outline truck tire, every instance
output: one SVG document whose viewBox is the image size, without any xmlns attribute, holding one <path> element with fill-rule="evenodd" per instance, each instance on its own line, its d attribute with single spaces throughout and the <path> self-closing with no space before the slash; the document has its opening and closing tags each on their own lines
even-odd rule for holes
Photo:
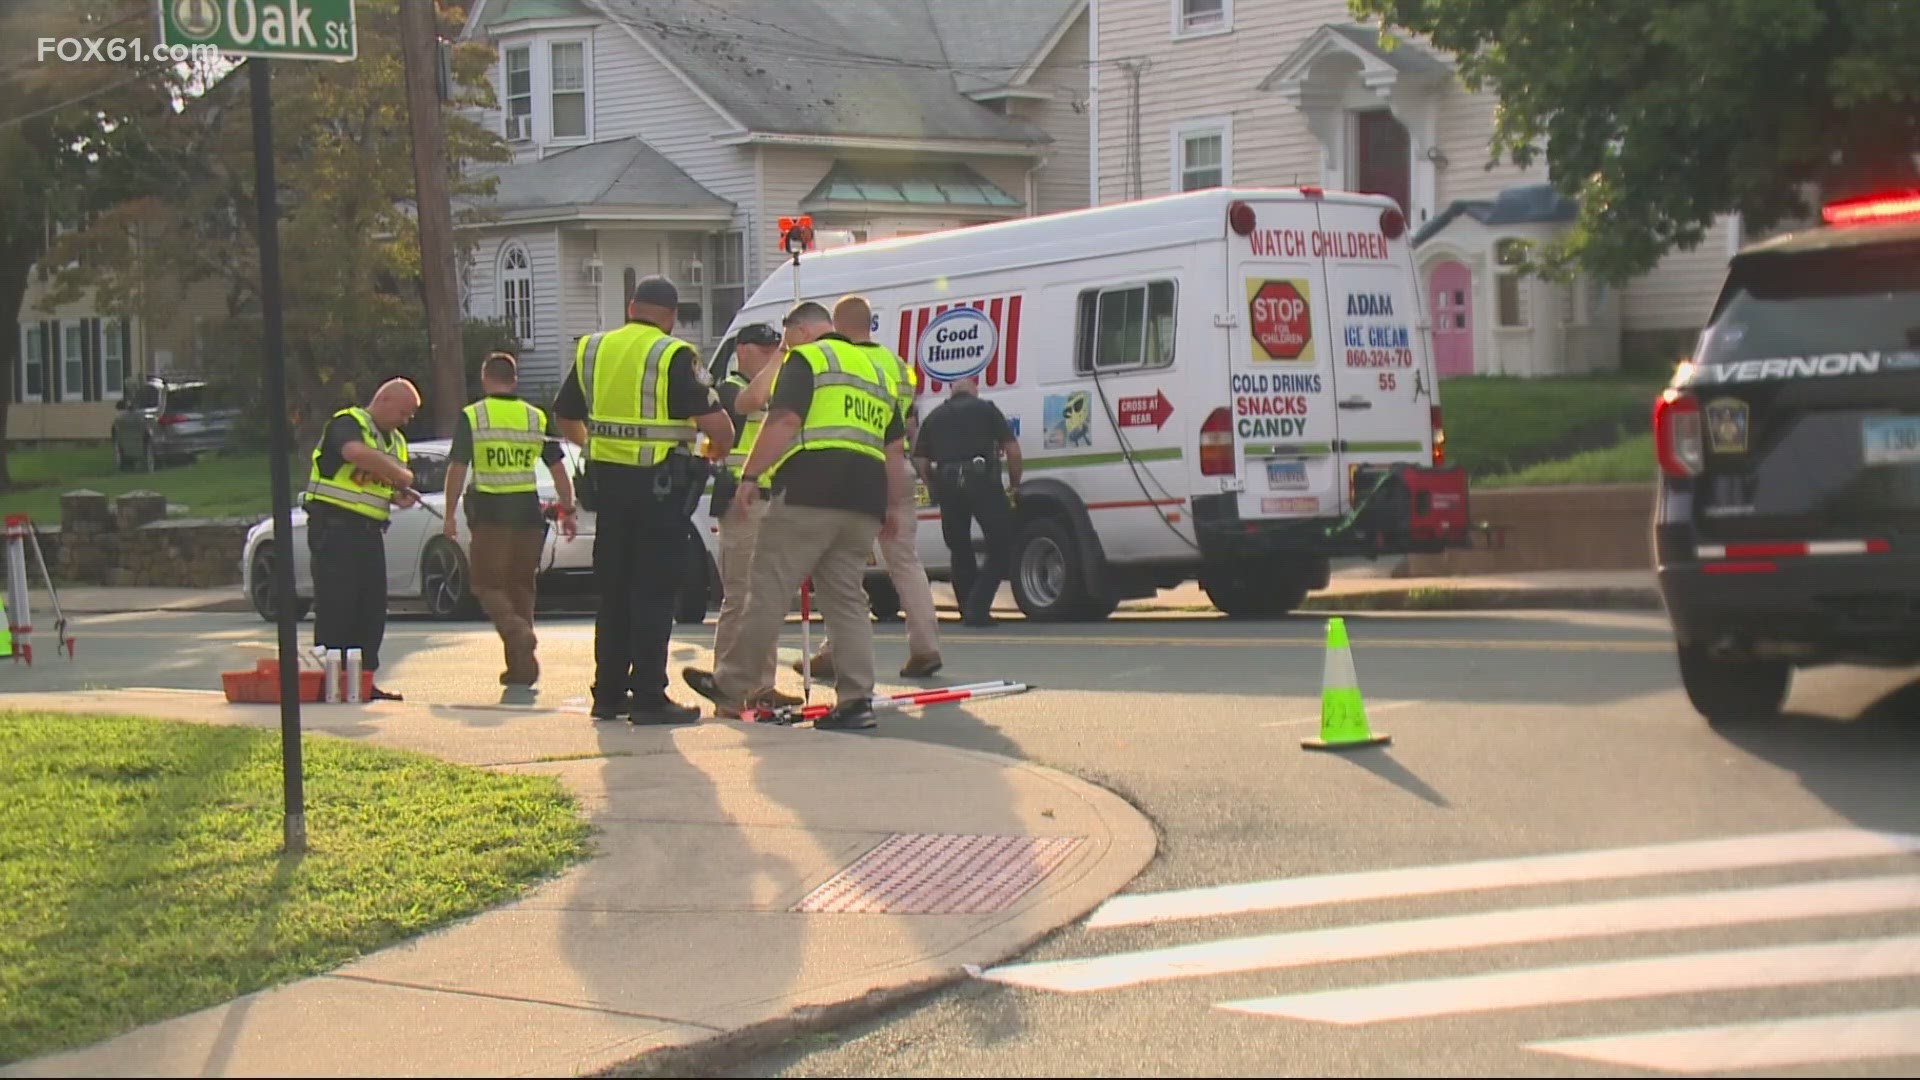
<svg viewBox="0 0 1920 1080">
<path fill-rule="evenodd" d="M 1016 602 L 1027 619 L 1037 622 L 1094 621 L 1104 620 L 1118 606 L 1118 595 L 1109 589 L 1093 592 L 1086 588 L 1084 554 L 1065 518 L 1058 516 L 1039 516 L 1026 522 L 1017 541 L 1009 575 Z"/>
<path fill-rule="evenodd" d="M 868 573 L 864 582 L 873 616 L 881 623 L 896 622 L 902 618 L 900 598 L 896 588 L 884 572 Z"/>
<path fill-rule="evenodd" d="M 688 557 L 688 570 L 676 603 L 675 622 L 681 625 L 697 625 L 703 623 L 709 610 L 717 605 L 717 597 L 721 590 L 719 574 L 702 543 L 695 537 L 691 540 L 692 550 Z"/>
<path fill-rule="evenodd" d="M 1681 646 L 1678 657 L 1683 686 L 1693 707 L 1713 725 L 1733 725 L 1773 719 L 1779 716 L 1790 691 L 1792 668 L 1785 660 L 1718 657 L 1699 646 Z"/>
<path fill-rule="evenodd" d="M 1281 617 L 1299 608 L 1310 591 L 1309 585 L 1301 573 L 1285 565 L 1252 561 L 1206 567 L 1201 571 L 1200 584 L 1214 606 L 1231 619 L 1264 619 Z"/>
</svg>

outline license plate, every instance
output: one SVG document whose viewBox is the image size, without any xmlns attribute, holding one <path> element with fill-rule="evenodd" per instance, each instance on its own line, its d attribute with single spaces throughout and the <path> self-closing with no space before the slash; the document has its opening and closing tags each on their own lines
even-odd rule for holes
<svg viewBox="0 0 1920 1080">
<path fill-rule="evenodd" d="M 1309 486 L 1305 462 L 1295 461 L 1271 461 L 1266 464 L 1270 490 L 1306 490 Z"/>
<path fill-rule="evenodd" d="M 1876 417 L 1862 420 L 1863 457 L 1866 465 L 1887 465 L 1920 463 L 1920 417 Z"/>
</svg>

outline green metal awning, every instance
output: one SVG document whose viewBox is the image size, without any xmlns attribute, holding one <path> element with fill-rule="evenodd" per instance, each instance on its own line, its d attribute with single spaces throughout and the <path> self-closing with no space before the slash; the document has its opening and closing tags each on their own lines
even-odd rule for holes
<svg viewBox="0 0 1920 1080">
<path fill-rule="evenodd" d="M 809 209 L 830 204 L 930 208 L 962 208 L 1000 210 L 1020 210 L 1024 204 L 963 163 L 934 163 L 907 165 L 855 164 L 837 160 L 827 174 L 801 204 Z"/>
</svg>

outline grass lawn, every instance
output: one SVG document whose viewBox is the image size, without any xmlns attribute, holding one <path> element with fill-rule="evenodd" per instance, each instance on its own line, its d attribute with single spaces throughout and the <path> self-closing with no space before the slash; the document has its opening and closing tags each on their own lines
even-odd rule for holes
<svg viewBox="0 0 1920 1080">
<path fill-rule="evenodd" d="M 1439 398 L 1444 410 L 1449 461 L 1466 467 L 1476 486 L 1486 478 L 1617 442 L 1623 425 L 1627 437 L 1649 430 L 1652 405 L 1664 381 L 1656 378 L 1617 376 L 1583 376 L 1554 378 L 1472 377 L 1449 379 L 1441 384 Z M 1588 437 L 1584 446 L 1564 446 L 1566 439 L 1583 434 Z"/>
<path fill-rule="evenodd" d="M 15 488 L 0 494 L 0 510 L 28 513 L 45 526 L 59 524 L 59 498 L 63 492 L 83 488 L 114 495 L 141 489 L 162 492 L 177 510 L 172 517 L 267 516 L 271 507 L 270 476 L 264 451 L 204 455 L 191 464 L 169 466 L 153 473 L 116 471 L 110 449 L 104 444 L 98 447 L 15 450 L 8 457 Z M 304 455 L 288 465 L 296 493 L 305 483 L 309 462 Z"/>
<path fill-rule="evenodd" d="M 1541 463 L 1517 472 L 1486 477 L 1473 482 L 1473 487 L 1482 490 L 1509 487 L 1642 482 L 1651 483 L 1657 478 L 1657 466 L 1652 433 L 1634 436 L 1612 447 L 1580 453 L 1566 458 Z"/>
<path fill-rule="evenodd" d="M 505 901 L 585 855 L 588 830 L 557 780 L 468 769 L 411 754 L 321 736 L 304 741 L 309 852 L 298 860 L 280 857 L 282 787 L 278 733 L 128 717 L 0 712 L 0 914 L 0 1063 L 85 1044 L 335 966 L 370 951 Z"/>
</svg>

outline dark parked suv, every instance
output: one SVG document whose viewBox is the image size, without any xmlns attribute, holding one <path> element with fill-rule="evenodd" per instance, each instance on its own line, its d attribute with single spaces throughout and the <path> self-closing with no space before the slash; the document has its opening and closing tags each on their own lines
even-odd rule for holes
<svg viewBox="0 0 1920 1080">
<path fill-rule="evenodd" d="M 1679 648 L 1680 675 L 1694 708 L 1714 723 L 1775 716 L 1785 704 L 1793 668 L 1831 663 L 1920 664 L 1920 190 L 1828 205 L 1823 227 L 1751 245 L 1734 258 L 1695 357 L 1680 368 L 1654 409 L 1655 439 L 1662 480 L 1653 529 L 1660 582 Z"/>
<path fill-rule="evenodd" d="M 201 453 L 225 447 L 240 413 L 220 400 L 217 389 L 201 381 L 175 381 L 150 377 L 130 382 L 119 405 L 120 413 L 114 420 L 111 435 L 116 465 L 122 470 L 154 470 L 173 460 L 190 460 Z"/>
</svg>

